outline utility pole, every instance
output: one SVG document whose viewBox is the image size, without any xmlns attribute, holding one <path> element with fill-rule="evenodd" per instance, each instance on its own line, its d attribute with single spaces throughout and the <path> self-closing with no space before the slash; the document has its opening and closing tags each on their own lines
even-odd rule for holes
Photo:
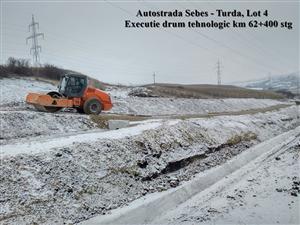
<svg viewBox="0 0 300 225">
<path fill-rule="evenodd" d="M 300 101 L 300 75 L 298 71 L 297 82 L 297 89 L 296 94 L 297 92 L 297 97 Z"/>
<path fill-rule="evenodd" d="M 218 85 L 221 85 L 221 64 L 219 59 L 217 62 L 217 77 Z"/>
<path fill-rule="evenodd" d="M 154 71 L 153 76 L 153 83 L 155 86 L 156 82 L 156 75 Z"/>
<path fill-rule="evenodd" d="M 272 88 L 272 79 L 270 71 L 268 74 L 268 89 L 271 90 Z"/>
<path fill-rule="evenodd" d="M 31 29 L 31 36 L 27 37 L 26 42 L 27 45 L 28 41 L 28 40 L 32 39 L 32 46 L 30 49 L 30 55 L 31 53 L 33 57 L 33 61 L 35 66 L 39 65 L 39 62 L 40 58 L 39 54 L 41 51 L 41 47 L 38 43 L 38 37 L 41 36 L 42 36 L 44 40 L 44 33 L 37 33 L 37 31 L 39 28 L 39 23 L 35 22 L 34 17 L 34 15 L 32 15 L 32 21 L 30 25 L 29 26 L 29 33 Z"/>
</svg>

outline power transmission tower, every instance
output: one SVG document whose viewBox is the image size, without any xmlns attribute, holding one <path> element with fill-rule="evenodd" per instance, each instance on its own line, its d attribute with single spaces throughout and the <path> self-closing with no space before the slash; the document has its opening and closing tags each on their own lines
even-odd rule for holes
<svg viewBox="0 0 300 225">
<path fill-rule="evenodd" d="M 30 49 L 30 54 L 34 55 L 33 56 L 33 61 L 36 66 L 40 64 L 39 63 L 40 58 L 39 53 L 40 53 L 42 48 L 41 47 L 38 43 L 38 37 L 41 36 L 42 36 L 44 40 L 44 33 L 37 33 L 37 31 L 39 28 L 39 23 L 35 22 L 34 17 L 34 15 L 32 15 L 32 21 L 30 25 L 29 26 L 29 33 L 31 29 L 31 33 L 32 32 L 31 36 L 27 37 L 26 42 L 27 45 L 28 41 L 28 40 L 32 39 L 32 46 Z"/>
<path fill-rule="evenodd" d="M 153 83 L 155 86 L 156 82 L 156 75 L 154 71 L 153 76 Z"/>
<path fill-rule="evenodd" d="M 221 85 L 221 64 L 219 60 L 217 62 L 217 77 L 218 85 Z"/>
<path fill-rule="evenodd" d="M 297 92 L 297 97 L 300 101 L 300 75 L 298 71 L 298 76 L 296 77 L 297 79 L 297 89 L 296 94 Z"/>
</svg>

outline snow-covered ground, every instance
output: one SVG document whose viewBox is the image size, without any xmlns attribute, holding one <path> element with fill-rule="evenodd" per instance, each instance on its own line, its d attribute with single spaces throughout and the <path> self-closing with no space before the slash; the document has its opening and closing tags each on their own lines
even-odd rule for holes
<svg viewBox="0 0 300 225">
<path fill-rule="evenodd" d="M 46 93 L 52 90 L 58 89 L 55 86 L 49 83 L 38 81 L 31 79 L 9 78 L 3 78 L 1 79 L 0 80 L 0 105 L 12 104 L 23 103 L 25 100 L 26 95 L 30 92 L 38 92 Z"/>
<path fill-rule="evenodd" d="M 78 132 L 80 132 L 97 129 L 97 124 L 96 124 L 90 120 L 89 116 L 85 115 L 78 114 L 72 113 L 58 113 L 56 114 L 40 112 L 30 111 L 0 111 L 1 137 L 1 143 L 10 142 L 22 142 L 21 138 L 37 137 L 39 136 L 52 135 L 56 134 L 57 136 L 62 135 Z"/>
<path fill-rule="evenodd" d="M 199 114 L 203 114 L 219 112 L 231 112 L 251 109 L 264 108 L 282 103 L 276 100 L 248 99 L 185 99 L 163 98 L 148 98 L 132 97 L 128 97 L 123 99 L 114 101 L 114 106 L 110 112 L 113 113 L 123 114 L 146 115 L 176 115 Z"/>
<path fill-rule="evenodd" d="M 111 113 L 124 114 L 145 115 L 149 116 L 158 115 L 174 115 L 197 114 L 203 114 L 221 112 L 228 112 L 246 110 L 251 109 L 264 108 L 280 104 L 283 102 L 277 100 L 263 99 L 198 99 L 176 98 L 146 97 L 137 97 L 128 95 L 135 87 L 121 87 L 111 86 L 113 87 L 108 87 L 107 92 L 111 95 L 114 107 L 108 112 Z M 12 78 L 4 78 L 0 80 L 0 110 L 26 110 L 30 109 L 34 110 L 32 107 L 25 104 L 25 97 L 30 92 L 46 93 L 52 90 L 56 90 L 58 88 L 49 83 L 30 79 Z"/>
<path fill-rule="evenodd" d="M 10 143 L 1 147 L 0 156 L 23 154 L 25 153 L 28 154 L 44 153 L 54 148 L 61 147 L 66 147 L 75 143 L 88 143 L 96 141 L 100 139 L 118 139 L 131 136 L 137 135 L 142 133 L 143 131 L 155 128 L 162 125 L 162 123 L 154 122 L 149 123 L 145 122 L 145 123 L 138 125 L 134 127 L 130 127 L 126 129 L 118 130 L 105 131 L 101 129 L 95 130 L 94 128 L 92 131 L 78 132 L 78 127 L 76 127 L 77 132 L 73 134 L 69 130 L 64 133 L 70 133 L 72 134 L 67 135 L 53 136 L 23 140 L 18 143 Z M 62 128 L 66 130 L 66 127 Z"/>
<path fill-rule="evenodd" d="M 107 92 L 111 95 L 114 106 L 108 113 L 143 115 L 171 115 L 194 114 L 202 114 L 220 112 L 225 112 L 238 111 L 252 109 L 263 108 L 283 103 L 277 100 L 261 99 L 196 99 L 176 98 L 146 97 L 148 98 L 130 96 L 129 94 L 135 87 L 108 87 Z M 6 106 L 10 106 L 14 109 L 24 109 L 28 108 L 24 103 L 26 95 L 30 92 L 39 92 L 46 93 L 52 90 L 58 89 L 54 85 L 47 83 L 30 79 L 10 78 L 0 79 L 0 107 L 4 110 L 12 110 Z"/>
<path fill-rule="evenodd" d="M 53 85 L 40 81 L 30 79 L 12 78 L 4 78 L 0 80 L 1 87 L 0 110 L 0 122 L 2 127 L 0 136 L 2 144 L 10 142 L 21 142 L 25 138 L 40 137 L 52 135 L 55 137 L 96 129 L 97 125 L 91 121 L 89 116 L 76 113 L 77 112 L 69 113 L 64 111 L 56 113 L 51 113 L 37 112 L 32 106 L 24 104 L 25 97 L 28 92 L 46 92 L 57 89 Z M 204 114 L 218 112 L 228 112 L 268 107 L 284 103 L 278 101 L 265 99 L 266 100 L 250 99 L 186 99 L 164 98 L 146 98 L 129 96 L 134 87 L 110 87 L 107 91 L 112 96 L 114 107 L 109 113 L 126 114 L 155 115 L 161 115 Z"/>
<path fill-rule="evenodd" d="M 222 198 L 233 200 L 238 197 L 242 197 L 243 191 L 237 190 L 240 186 L 240 181 L 247 178 L 256 170 L 272 159 L 281 160 L 278 155 L 292 148 L 298 149 L 295 153 L 296 158 L 291 161 L 292 167 L 284 168 L 285 172 L 289 172 L 296 175 L 298 170 L 297 166 L 298 155 L 300 148 L 300 127 L 296 128 L 256 145 L 241 153 L 226 162 L 219 165 L 213 168 L 200 173 L 190 180 L 175 188 L 161 193 L 154 193 L 141 198 L 124 207 L 112 210 L 111 214 L 98 216 L 92 218 L 79 224 L 81 225 L 116 224 L 195 224 L 203 222 L 206 224 L 216 224 L 211 220 L 216 212 L 221 212 L 216 209 L 211 207 L 210 203 L 228 207 L 223 212 L 227 213 L 232 208 L 232 204 L 223 201 L 224 199 L 217 199 L 214 203 L 214 198 L 222 193 Z M 291 221 L 298 224 L 297 215 L 298 207 L 289 208 L 293 210 L 285 210 L 286 206 L 284 204 L 276 205 L 263 204 L 265 205 L 259 209 L 258 218 L 252 218 L 257 221 L 263 218 L 264 224 L 274 224 L 274 217 L 281 218 L 279 221 L 286 224 L 286 218 L 290 217 Z M 296 198 L 299 192 L 300 177 L 294 176 L 291 188 L 283 189 L 275 189 L 279 192 L 284 190 Z M 275 191 L 264 188 L 264 176 L 257 188 L 258 196 L 267 194 Z M 230 195 L 224 196 L 223 189 L 234 186 L 235 195 Z M 247 215 L 247 211 L 239 214 L 242 224 L 260 224 L 262 223 L 243 221 L 243 215 Z M 272 218 L 264 217 L 259 217 L 266 211 L 273 212 Z M 281 177 L 282 173 L 278 174 L 275 171 L 275 176 L 284 183 L 286 177 Z M 237 224 L 236 220 L 231 220 L 231 223 Z M 253 182 L 254 180 L 251 176 L 249 181 Z M 286 196 L 282 196 L 282 200 L 286 200 Z M 217 224 L 225 224 L 219 220 Z M 240 207 L 238 200 L 236 207 Z M 248 206 L 245 207 L 250 210 L 252 208 Z M 270 199 L 273 203 L 277 200 Z M 196 208 L 200 211 L 196 213 Z M 268 173 L 266 177 L 268 182 Z M 264 203 L 265 198 L 261 200 Z M 263 169 L 267 169 L 264 165 Z M 266 210 L 263 209 L 267 205 Z"/>
<path fill-rule="evenodd" d="M 254 145 L 298 126 L 299 122 L 296 117 L 300 110 L 295 105 L 267 112 L 236 116 L 217 116 L 219 117 L 173 119 L 167 116 L 156 119 L 152 118 L 142 121 L 130 122 L 130 127 L 112 131 L 98 129 L 89 116 L 70 112 L 48 113 L 38 112 L 27 106 L 24 101 L 27 92 L 46 92 L 57 88 L 44 82 L 20 79 L 0 79 L 1 90 L 0 107 L 1 139 L 0 155 L 1 159 L 0 170 L 0 224 L 52 224 L 71 224 L 86 220 L 94 216 L 108 213 L 113 209 L 123 206 L 149 193 L 160 192 L 177 186 L 184 181 L 189 180 L 196 174 L 223 163 Z M 109 113 L 149 115 L 173 115 L 192 114 L 196 115 L 217 112 L 234 112 L 243 110 L 263 108 L 285 103 L 275 100 L 261 99 L 210 99 L 146 98 L 129 96 L 132 87 L 113 87 L 108 90 L 112 97 L 115 108 Z"/>
<path fill-rule="evenodd" d="M 144 115 L 175 115 L 198 114 L 203 114 L 219 112 L 228 112 L 246 110 L 252 109 L 263 108 L 283 103 L 277 100 L 263 99 L 245 99 L 241 98 L 223 99 L 198 99 L 176 98 L 147 97 L 139 97 L 129 96 L 128 94 L 133 88 L 120 87 L 122 88 L 112 88 L 108 90 L 113 100 L 114 106 L 110 112 L 111 113 L 125 114 Z"/>
<path fill-rule="evenodd" d="M 238 174 L 231 175 L 227 178 L 223 179 L 216 184 L 201 192 L 175 209 L 163 215 L 152 224 L 156 224 L 220 224 L 300 224 L 299 211 L 300 213 L 300 178 L 299 174 L 300 164 L 300 138 L 299 136 L 289 145 L 284 147 L 277 153 L 272 155 L 261 163 L 257 164 L 252 163 L 251 173 L 241 176 L 245 169 L 241 169 Z"/>
<path fill-rule="evenodd" d="M 130 130 L 136 127 L 120 129 L 110 136 L 103 133 L 93 134 L 82 142 L 80 135 L 70 142 L 64 142 L 70 137 L 60 140 L 61 145 L 51 146 L 44 139 L 38 147 L 39 151 L 32 152 L 24 150 L 22 155 L 22 147 L 16 144 L 16 149 L 20 148 L 18 154 L 2 154 L 0 173 L 2 181 L 0 185 L 1 201 L 0 224 L 26 224 L 30 223 L 45 224 L 53 224 L 74 223 L 85 220 L 93 216 L 107 213 L 111 210 L 124 205 L 146 194 L 165 190 L 177 186 L 183 181 L 191 179 L 195 174 L 225 162 L 231 158 L 255 144 L 295 127 L 297 123 L 295 112 L 296 107 L 289 107 L 278 111 L 251 115 L 216 117 L 199 119 L 177 120 L 173 122 L 165 121 L 153 121 L 154 127 L 150 126 L 151 122 L 147 123 L 144 131 L 132 134 Z M 112 139 L 119 132 L 123 134 L 116 138 Z M 34 148 L 35 143 L 31 142 Z M 5 151 L 5 146 L 1 149 Z"/>
</svg>

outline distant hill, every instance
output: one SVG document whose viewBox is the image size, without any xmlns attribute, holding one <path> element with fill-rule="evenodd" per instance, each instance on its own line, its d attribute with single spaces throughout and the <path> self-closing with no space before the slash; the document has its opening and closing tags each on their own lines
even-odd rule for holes
<svg viewBox="0 0 300 225">
<path fill-rule="evenodd" d="M 197 84 L 191 85 L 169 84 L 156 84 L 154 85 L 146 85 L 146 87 L 151 90 L 154 95 L 162 97 L 167 97 L 190 98 L 243 98 L 276 99 L 281 99 L 285 97 L 282 94 L 273 92 L 274 91 L 269 91 L 253 90 L 235 86 L 229 85 L 213 85 L 203 84 L 195 85 Z"/>
<path fill-rule="evenodd" d="M 299 81 L 299 72 L 295 72 L 290 74 L 278 76 L 274 76 L 269 78 L 265 78 L 256 80 L 247 81 L 243 82 L 235 83 L 234 84 L 241 87 L 259 90 L 263 90 L 284 91 L 288 91 L 295 94 L 297 93 L 297 85 Z"/>
</svg>

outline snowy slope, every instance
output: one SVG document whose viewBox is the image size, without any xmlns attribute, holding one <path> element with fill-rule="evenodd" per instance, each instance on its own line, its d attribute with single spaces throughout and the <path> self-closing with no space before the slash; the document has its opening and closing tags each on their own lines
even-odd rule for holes
<svg viewBox="0 0 300 225">
<path fill-rule="evenodd" d="M 20 141 L 20 138 L 38 137 L 46 135 L 52 135 L 56 134 L 57 136 L 62 135 L 78 132 L 80 132 L 97 129 L 97 124 L 90 120 L 89 116 L 80 114 L 70 113 L 60 113 L 56 114 L 30 111 L 0 111 L 0 117 L 1 131 L 0 136 L 1 138 L 0 143 Z"/>
<path fill-rule="evenodd" d="M 2 78 L 4 79 L 0 79 L 0 105 L 2 105 L 10 103 L 17 103 L 24 102 L 25 100 L 26 95 L 30 92 L 48 92 L 52 90 L 55 90 L 56 88 L 55 86 L 49 83 L 33 80 L 29 79 L 7 78 Z"/>
<path fill-rule="evenodd" d="M 153 116 L 154 115 L 168 115 L 203 114 L 218 112 L 228 112 L 245 110 L 252 109 L 263 108 L 279 104 L 283 103 L 277 100 L 265 99 L 236 98 L 216 99 L 202 99 L 180 98 L 173 98 L 151 97 L 139 97 L 129 96 L 128 93 L 133 89 L 125 87 L 118 88 L 115 87 L 107 90 L 107 92 L 111 95 L 114 106 L 109 113 L 128 114 Z"/>
<path fill-rule="evenodd" d="M 230 175 L 187 201 L 175 209 L 164 215 L 154 223 L 156 224 L 171 224 L 175 225 L 206 224 L 300 224 L 299 214 L 300 206 L 299 189 L 300 185 L 299 168 L 300 139 L 298 135 L 293 142 L 279 150 L 279 152 L 274 154 L 260 162 L 258 159 L 248 165 L 235 173 Z"/>
<path fill-rule="evenodd" d="M 238 111 L 252 109 L 263 108 L 282 103 L 276 100 L 260 99 L 194 99 L 155 98 L 149 98 L 129 97 L 127 98 L 119 99 L 114 101 L 114 106 L 110 112 L 113 113 L 127 114 L 148 115 L 175 115 L 198 114 L 202 114 L 218 112 L 225 112 Z"/>
</svg>

